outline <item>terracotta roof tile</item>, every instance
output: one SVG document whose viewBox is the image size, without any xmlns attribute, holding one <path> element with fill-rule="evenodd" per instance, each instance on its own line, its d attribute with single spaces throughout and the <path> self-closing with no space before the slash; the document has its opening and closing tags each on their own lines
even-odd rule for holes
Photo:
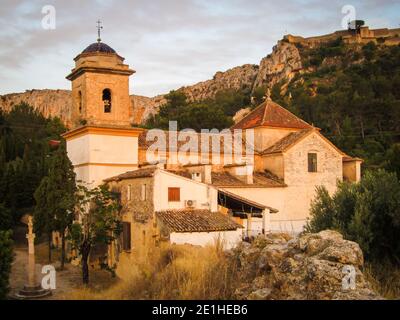
<svg viewBox="0 0 400 320">
<path fill-rule="evenodd" d="M 148 177 L 152 177 L 157 169 L 157 167 L 155 166 L 150 168 L 145 168 L 132 171 L 129 171 L 119 175 L 105 179 L 104 180 L 105 182 L 118 181 L 126 179 L 131 179 Z"/>
<path fill-rule="evenodd" d="M 286 186 L 283 181 L 276 177 L 272 177 L 272 176 L 265 172 L 253 172 L 253 184 L 249 184 L 239 179 L 227 172 L 212 172 L 212 185 L 220 187 L 249 187 L 253 188 L 260 187 L 284 187 Z"/>
<path fill-rule="evenodd" d="M 242 227 L 242 226 L 234 222 L 230 217 L 219 212 L 212 212 L 208 210 L 168 210 L 166 211 L 155 212 L 157 216 L 168 229 L 172 232 L 203 232 L 222 231 L 235 230 Z"/>
<path fill-rule="evenodd" d="M 235 125 L 230 128 L 233 129 L 246 129 L 253 128 L 261 126 L 266 126 L 288 128 L 306 129 L 313 127 L 284 108 L 274 102 L 268 99 L 253 111 L 247 115 Z"/>
<path fill-rule="evenodd" d="M 280 140 L 270 147 L 266 149 L 262 152 L 262 154 L 266 154 L 279 153 L 284 151 L 296 143 L 301 139 L 313 131 L 313 129 L 306 129 L 299 131 L 293 132 L 289 134 Z"/>
<path fill-rule="evenodd" d="M 149 130 L 144 130 L 139 136 L 138 142 L 139 144 L 139 148 L 143 149 L 147 149 L 157 141 L 157 139 L 149 141 L 147 139 L 147 134 Z M 198 144 L 198 150 L 196 151 L 202 152 L 202 144 L 201 133 L 191 133 L 197 138 Z M 227 143 L 223 137 L 223 135 L 219 135 L 220 147 L 220 153 L 224 152 L 225 145 Z M 170 136 L 171 132 L 162 130 L 165 134 L 165 140 L 166 148 L 169 152 L 169 144 Z M 245 155 L 246 151 L 246 137 L 245 133 L 242 137 L 242 154 Z M 178 150 L 189 141 L 188 136 L 185 141 L 179 141 L 178 139 L 176 144 Z M 211 135 L 211 133 L 208 141 L 209 143 L 208 149 L 210 153 L 212 150 L 212 136 L 215 136 L 215 134 Z M 252 144 L 249 143 L 248 148 L 250 150 L 254 149 L 253 148 Z M 233 135 L 232 138 L 232 151 L 234 151 L 234 146 Z M 164 149 L 160 149 L 160 151 L 167 151 Z M 178 151 L 175 149 L 171 149 L 171 151 Z"/>
</svg>

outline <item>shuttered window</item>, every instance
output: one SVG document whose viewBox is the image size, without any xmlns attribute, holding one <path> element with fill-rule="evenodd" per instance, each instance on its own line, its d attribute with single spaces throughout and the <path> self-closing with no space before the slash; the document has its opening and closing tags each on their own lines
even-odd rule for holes
<svg viewBox="0 0 400 320">
<path fill-rule="evenodd" d="M 130 251 L 131 249 L 131 223 L 127 222 L 123 222 L 122 224 L 123 228 L 122 237 L 122 246 L 124 251 Z"/>
<path fill-rule="evenodd" d="M 168 201 L 171 202 L 179 202 L 180 200 L 180 188 L 175 188 L 172 187 L 168 188 Z"/>
<path fill-rule="evenodd" d="M 317 172 L 317 154 L 315 153 L 308 153 L 308 172 Z"/>
</svg>

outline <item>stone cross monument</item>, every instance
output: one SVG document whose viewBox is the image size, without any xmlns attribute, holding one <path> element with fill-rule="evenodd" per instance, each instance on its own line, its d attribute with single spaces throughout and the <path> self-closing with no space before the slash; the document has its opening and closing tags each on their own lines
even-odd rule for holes
<svg viewBox="0 0 400 320">
<path fill-rule="evenodd" d="M 28 280 L 27 284 L 25 284 L 23 289 L 19 291 L 19 293 L 15 295 L 19 299 L 36 299 L 44 297 L 50 295 L 52 291 L 43 289 L 41 285 L 36 281 L 35 260 L 35 250 L 34 243 L 35 235 L 33 232 L 33 220 L 32 216 L 28 216 L 28 234 L 25 236 L 28 240 Z"/>
</svg>

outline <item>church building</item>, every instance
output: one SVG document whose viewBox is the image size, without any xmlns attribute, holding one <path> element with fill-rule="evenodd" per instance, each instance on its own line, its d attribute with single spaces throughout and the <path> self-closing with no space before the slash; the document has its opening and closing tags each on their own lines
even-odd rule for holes
<svg viewBox="0 0 400 320">
<path fill-rule="evenodd" d="M 300 119 L 281 106 L 268 99 L 232 127 L 231 130 L 253 131 L 254 136 L 253 155 L 251 160 L 243 156 L 242 162 L 225 165 L 218 162 L 203 163 L 204 153 L 200 151 L 182 164 L 174 162 L 177 150 L 167 147 L 161 151 L 163 161 L 148 163 L 147 152 L 151 145 L 147 138 L 149 131 L 131 126 L 133 111 L 129 96 L 129 79 L 134 73 L 115 50 L 99 40 L 86 48 L 74 59 L 75 67 L 67 77 L 72 83 L 73 106 L 71 112 L 73 128 L 62 136 L 66 139 L 68 155 L 75 169 L 77 179 L 91 187 L 106 183 L 121 194 L 123 227 L 121 250 L 126 256 L 147 250 L 163 241 L 179 244 L 206 245 L 221 239 L 228 249 L 244 239 L 268 232 L 280 231 L 301 232 L 309 215 L 309 209 L 317 186 L 325 186 L 330 193 L 335 192 L 338 180 L 359 181 L 361 159 L 350 157 L 340 150 L 321 134 L 320 130 Z M 168 141 L 177 132 L 165 132 Z M 215 151 L 209 151 L 206 158 L 215 159 L 211 154 Z"/>
</svg>

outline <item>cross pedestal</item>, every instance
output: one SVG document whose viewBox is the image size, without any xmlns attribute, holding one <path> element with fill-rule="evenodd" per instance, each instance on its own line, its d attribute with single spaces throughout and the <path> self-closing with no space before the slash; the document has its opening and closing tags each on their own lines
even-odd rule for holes
<svg viewBox="0 0 400 320">
<path fill-rule="evenodd" d="M 24 288 L 19 291 L 15 296 L 19 299 L 36 299 L 51 295 L 51 291 L 49 290 L 43 289 L 41 285 L 37 282 L 36 278 L 35 263 L 35 250 L 34 243 L 35 235 L 33 232 L 33 225 L 32 216 L 28 216 L 28 234 L 25 236 L 28 240 L 28 282 L 24 286 Z"/>
</svg>

